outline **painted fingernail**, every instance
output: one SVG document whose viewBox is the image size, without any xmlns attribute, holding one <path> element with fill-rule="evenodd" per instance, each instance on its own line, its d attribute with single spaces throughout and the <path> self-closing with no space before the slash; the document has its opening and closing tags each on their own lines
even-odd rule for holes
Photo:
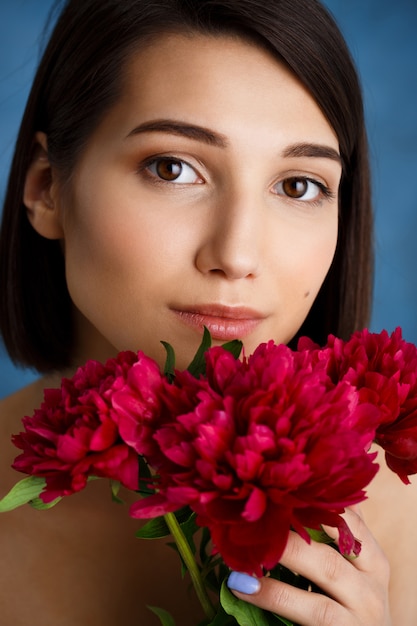
<svg viewBox="0 0 417 626">
<path fill-rule="evenodd" d="M 256 593 L 260 588 L 260 581 L 257 579 L 244 573 L 237 572 L 233 571 L 229 576 L 227 583 L 227 586 L 231 589 L 248 595 Z"/>
</svg>

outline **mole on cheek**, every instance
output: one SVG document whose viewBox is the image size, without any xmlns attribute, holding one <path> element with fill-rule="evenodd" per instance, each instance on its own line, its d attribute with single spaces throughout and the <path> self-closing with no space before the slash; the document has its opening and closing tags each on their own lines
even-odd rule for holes
<svg viewBox="0 0 417 626">
<path fill-rule="evenodd" d="M 308 298 L 310 294 L 310 291 L 309 290 L 305 292 L 304 295 L 305 298 Z"/>
</svg>

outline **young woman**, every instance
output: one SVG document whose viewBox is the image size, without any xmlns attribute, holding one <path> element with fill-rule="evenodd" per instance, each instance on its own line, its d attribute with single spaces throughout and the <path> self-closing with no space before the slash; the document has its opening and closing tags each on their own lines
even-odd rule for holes
<svg viewBox="0 0 417 626">
<path fill-rule="evenodd" d="M 322 343 L 330 332 L 345 337 L 368 322 L 371 266 L 371 212 L 367 155 L 361 96 L 356 74 L 344 42 L 331 18 L 316 0 L 82 0 L 66 1 L 37 73 L 17 141 L 4 210 L 0 249 L 0 322 L 5 343 L 14 361 L 36 367 L 44 377 L 1 403 L 1 486 L 4 493 L 17 479 L 10 465 L 17 451 L 10 445 L 10 433 L 20 431 L 20 419 L 41 403 L 43 388 L 59 385 L 60 378 L 90 358 L 103 360 L 123 349 L 141 350 L 163 363 L 162 339 L 175 346 L 178 367 L 186 367 L 199 343 L 204 324 L 218 343 L 240 337 L 248 354 L 265 339 L 288 343 L 303 333 Z M 0 591 L 3 621 L 18 626 L 156 624 L 146 605 L 161 605 L 171 611 L 181 626 L 195 625 L 203 616 L 180 578 L 177 558 L 163 544 L 135 540 L 136 523 L 106 497 L 106 486 L 99 480 L 46 514 L 25 508 L 0 517 L 2 562 Z M 281 563 L 313 580 L 326 594 L 303 592 L 266 578 L 256 583 L 237 577 L 236 595 L 305 626 L 414 624 L 417 614 L 410 550 L 417 546 L 416 531 L 408 520 L 417 513 L 417 498 L 381 469 L 363 515 L 358 509 L 346 511 L 348 523 L 363 545 L 360 557 L 351 563 L 323 544 L 310 546 L 292 536 Z M 409 543 L 394 541 L 400 530 Z M 389 588 L 388 560 L 393 571 Z"/>
</svg>

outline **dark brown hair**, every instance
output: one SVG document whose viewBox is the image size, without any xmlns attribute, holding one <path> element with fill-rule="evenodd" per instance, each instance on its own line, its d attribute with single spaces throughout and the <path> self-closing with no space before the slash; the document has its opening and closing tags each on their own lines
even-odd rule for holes
<svg viewBox="0 0 417 626">
<path fill-rule="evenodd" d="M 315 0 L 85 0 L 68 0 L 64 5 L 39 66 L 29 98 L 18 137 L 5 200 L 0 241 L 0 326 L 6 347 L 15 362 L 46 371 L 69 366 L 73 346 L 72 307 L 65 280 L 64 261 L 59 242 L 41 238 L 29 224 L 22 198 L 25 176 L 32 157 L 31 148 L 35 131 L 43 131 L 47 134 L 50 160 L 64 180 L 68 179 L 84 147 L 103 116 L 117 99 L 121 89 L 124 65 L 132 52 L 166 32 L 193 32 L 217 35 L 231 33 L 258 43 L 288 65 L 310 92 L 337 134 L 343 162 L 343 171 L 340 189 L 340 223 L 338 244 L 333 264 L 317 298 L 299 334 L 307 334 L 322 344 L 330 332 L 344 337 L 367 323 L 371 291 L 372 257 L 371 235 L 372 225 L 367 148 L 361 92 L 356 72 L 342 35 L 329 13 Z"/>
</svg>

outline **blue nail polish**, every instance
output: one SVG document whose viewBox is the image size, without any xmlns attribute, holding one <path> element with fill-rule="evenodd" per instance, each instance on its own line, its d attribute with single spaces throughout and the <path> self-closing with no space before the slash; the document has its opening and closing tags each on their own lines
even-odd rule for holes
<svg viewBox="0 0 417 626">
<path fill-rule="evenodd" d="M 231 589 L 248 595 L 256 593 L 260 588 L 260 581 L 257 579 L 244 573 L 236 572 L 234 571 L 230 573 L 227 583 L 227 586 Z"/>
</svg>

